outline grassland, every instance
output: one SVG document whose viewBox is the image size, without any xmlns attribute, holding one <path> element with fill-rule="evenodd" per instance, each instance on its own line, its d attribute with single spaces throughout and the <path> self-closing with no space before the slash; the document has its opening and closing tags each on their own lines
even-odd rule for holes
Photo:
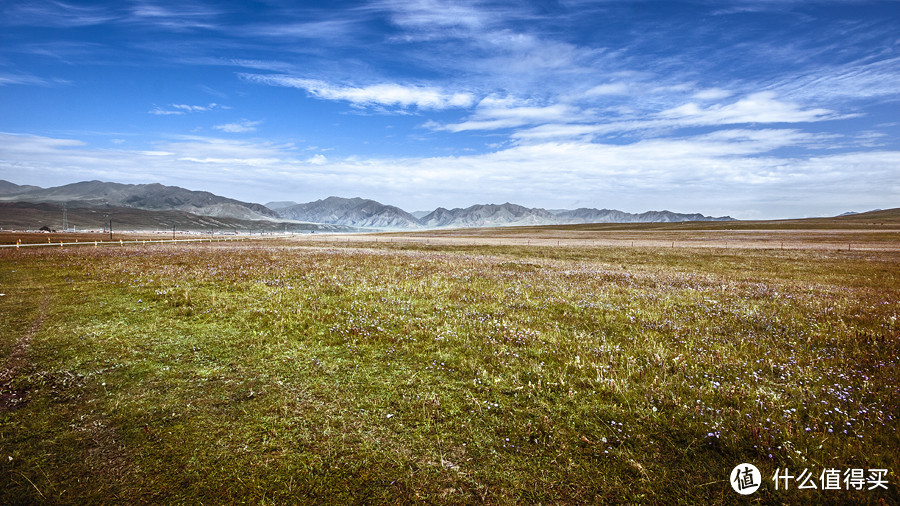
<svg viewBox="0 0 900 506">
<path fill-rule="evenodd" d="M 763 487 L 748 499 L 763 503 L 900 503 L 900 434 L 900 252 L 895 248 L 738 248 L 690 247 L 690 235 L 669 248 L 524 239 L 526 244 L 438 241 L 438 234 L 400 242 L 396 236 L 369 237 L 365 242 L 292 241 L 10 249 L 0 254 L 0 503 L 244 503 L 271 504 L 302 503 L 746 503 L 729 486 L 728 475 L 737 463 L 752 462 L 763 472 Z M 887 469 L 888 490 L 775 490 L 771 477 L 778 468 L 819 473 L 825 469 Z"/>
</svg>

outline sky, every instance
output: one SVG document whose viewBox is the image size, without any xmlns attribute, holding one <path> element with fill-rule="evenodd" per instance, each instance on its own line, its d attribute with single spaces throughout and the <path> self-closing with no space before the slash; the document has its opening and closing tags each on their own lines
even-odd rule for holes
<svg viewBox="0 0 900 506">
<path fill-rule="evenodd" d="M 704 0 L 682 1 L 592 0 L 443 1 L 439 0 L 285 1 L 122 0 L 102 2 L 0 0 L 0 180 L 47 187 L 87 180 L 175 185 L 251 202 L 312 201 L 330 196 L 365 197 L 413 211 L 507 202 L 548 209 L 607 208 L 633 212 L 665 210 L 749 219 L 797 218 L 900 207 L 900 1 L 827 0 Z"/>
</svg>

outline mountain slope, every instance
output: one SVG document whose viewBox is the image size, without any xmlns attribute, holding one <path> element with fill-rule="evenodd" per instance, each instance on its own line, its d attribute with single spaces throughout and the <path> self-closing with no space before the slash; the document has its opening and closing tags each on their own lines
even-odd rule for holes
<svg viewBox="0 0 900 506">
<path fill-rule="evenodd" d="M 225 217 L 249 220 L 260 219 L 274 219 L 279 216 L 273 211 L 259 204 L 247 203 L 201 191 L 194 191 L 174 186 L 165 186 L 157 183 L 136 185 L 93 181 L 87 181 L 52 188 L 22 187 L 28 189 L 11 193 L 0 193 L 0 201 L 64 204 L 77 207 L 98 207 L 117 206 L 148 210 L 176 210 L 204 216 Z"/>
<path fill-rule="evenodd" d="M 29 191 L 42 189 L 40 187 L 28 185 L 18 185 L 5 180 L 0 180 L 0 196 L 11 195 Z"/>
<path fill-rule="evenodd" d="M 283 218 L 310 222 L 336 224 L 357 227 L 399 229 L 417 228 L 421 226 L 417 219 L 405 211 L 396 207 L 382 204 L 373 200 L 358 198 L 343 198 L 334 196 L 313 202 L 295 205 L 277 210 L 278 214 Z"/>
<path fill-rule="evenodd" d="M 269 202 L 263 205 L 268 208 L 275 211 L 300 204 L 298 202 L 290 201 L 272 201 L 274 202 Z"/>
<path fill-rule="evenodd" d="M 439 208 L 419 220 L 424 225 L 430 227 L 476 227 L 538 225 L 556 223 L 554 216 L 546 210 L 529 208 L 509 203 L 498 205 L 494 204 L 480 205 L 474 205 L 464 209 L 458 208 L 451 210 Z"/>
<path fill-rule="evenodd" d="M 713 218 L 698 214 L 684 214 L 667 211 L 650 211 L 639 214 L 628 213 L 616 210 L 580 208 L 575 210 L 557 210 L 549 211 L 538 208 L 528 208 L 514 204 L 507 203 L 500 205 L 477 205 L 464 209 L 448 210 L 442 207 L 421 218 L 419 222 L 428 227 L 480 227 L 600 223 L 638 223 L 661 222 L 706 221 L 732 221 L 730 217 Z"/>
<path fill-rule="evenodd" d="M 734 219 L 729 217 L 708 217 L 701 214 L 685 214 L 666 211 L 650 211 L 638 214 L 634 214 L 616 210 L 580 208 L 575 210 L 565 210 L 556 212 L 555 216 L 560 224 L 609 223 L 647 223 L 697 221 L 730 221 Z"/>
<path fill-rule="evenodd" d="M 359 229 L 337 225 L 278 221 L 270 219 L 250 220 L 228 217 L 203 216 L 177 210 L 149 210 L 120 206 L 98 207 L 76 207 L 66 204 L 66 210 L 68 231 L 106 230 L 111 219 L 114 231 L 141 231 L 170 233 L 174 228 L 181 232 L 186 231 L 224 233 L 272 233 L 345 232 L 359 232 Z M 63 206 L 57 203 L 0 202 L 0 229 L 35 230 L 45 226 L 53 230 L 63 230 Z"/>
</svg>

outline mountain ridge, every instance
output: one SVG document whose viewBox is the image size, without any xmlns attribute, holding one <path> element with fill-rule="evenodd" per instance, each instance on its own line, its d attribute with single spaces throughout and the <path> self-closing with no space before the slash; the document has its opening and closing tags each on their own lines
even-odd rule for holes
<svg viewBox="0 0 900 506">
<path fill-rule="evenodd" d="M 243 202 L 203 191 L 195 191 L 175 186 L 168 186 L 157 183 L 135 185 L 93 180 L 46 188 L 21 186 L 5 181 L 0 181 L 0 202 L 21 202 L 62 204 L 88 208 L 123 207 L 156 211 L 176 210 L 202 216 L 237 218 L 247 220 L 279 218 L 278 214 L 260 204 Z"/>
<path fill-rule="evenodd" d="M 370 199 L 364 199 L 359 197 L 349 198 L 330 196 L 330 197 L 312 202 L 299 204 L 275 210 L 281 217 L 289 219 L 370 228 L 420 228 L 421 224 L 417 219 L 405 211 L 395 206 L 385 205 Z"/>
<path fill-rule="evenodd" d="M 730 216 L 711 217 L 696 213 L 687 214 L 668 211 L 649 211 L 637 214 L 607 209 L 581 208 L 572 210 L 532 208 L 508 202 L 501 204 L 478 204 L 463 208 L 448 209 L 439 207 L 432 211 L 417 211 L 414 215 L 398 207 L 359 197 L 348 198 L 333 196 L 311 202 L 271 201 L 266 205 L 244 202 L 206 192 L 159 184 L 127 184 L 97 181 L 86 181 L 48 188 L 16 184 L 0 179 L 0 203 L 9 202 L 49 203 L 63 206 L 101 209 L 115 207 L 131 208 L 152 211 L 180 211 L 202 216 L 248 220 L 270 220 L 293 223 L 299 222 L 323 224 L 365 229 L 402 230 L 429 228 L 454 228 L 612 223 L 636 223 L 702 221 L 734 221 Z"/>
</svg>

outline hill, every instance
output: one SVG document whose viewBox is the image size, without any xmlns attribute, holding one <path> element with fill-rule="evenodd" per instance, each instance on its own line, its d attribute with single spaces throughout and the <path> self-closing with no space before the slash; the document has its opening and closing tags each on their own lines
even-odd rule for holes
<svg viewBox="0 0 900 506">
<path fill-rule="evenodd" d="M 730 217 L 708 217 L 701 214 L 685 214 L 666 211 L 649 211 L 637 214 L 608 209 L 579 208 L 574 210 L 531 208 L 507 202 L 503 204 L 479 204 L 464 208 L 448 209 L 441 207 L 429 212 L 421 211 L 411 214 L 400 208 L 364 198 L 344 198 L 334 196 L 312 202 L 274 201 L 264 205 L 239 201 L 206 192 L 159 184 L 122 184 L 94 180 L 48 188 L 20 185 L 0 180 L 0 202 L 14 203 L 53 204 L 70 208 L 96 209 L 127 208 L 149 211 L 178 211 L 198 216 L 248 221 L 271 220 L 281 223 L 298 221 L 367 229 L 405 230 L 427 228 L 481 228 L 485 227 L 567 225 L 629 223 L 732 222 Z M 866 213 L 851 216 L 862 220 Z M 0 226 L 13 226 L 12 222 L 2 222 Z"/>
<path fill-rule="evenodd" d="M 357 198 L 349 199 L 337 197 L 330 197 L 325 199 L 303 204 L 286 205 L 291 202 L 269 202 L 269 206 L 283 218 L 367 228 L 400 229 L 435 228 L 473 228 L 515 226 L 529 226 L 596 223 L 642 223 L 698 221 L 734 221 L 729 217 L 712 218 L 699 214 L 681 214 L 668 211 L 650 211 L 640 214 L 634 214 L 613 210 L 586 209 L 549 211 L 541 208 L 530 208 L 508 202 L 503 204 L 479 204 L 464 208 L 447 209 L 440 207 L 430 212 L 418 211 L 412 214 L 394 206 L 385 205 L 373 200 Z"/>
<path fill-rule="evenodd" d="M 419 220 L 425 226 L 436 228 L 441 227 L 485 227 L 535 225 L 546 224 L 555 222 L 555 217 L 546 210 L 529 208 L 507 202 L 500 205 L 491 204 L 483 205 L 474 205 L 464 209 L 458 208 L 451 210 L 439 208 Z"/>
<path fill-rule="evenodd" d="M 358 198 L 344 198 L 331 196 L 325 199 L 303 204 L 298 204 L 276 210 L 282 218 L 322 223 L 336 224 L 355 227 L 397 229 L 420 228 L 421 224 L 417 219 L 402 209 L 392 206 L 382 204 L 373 200 Z"/>
<path fill-rule="evenodd" d="M 95 180 L 70 184 L 57 187 L 46 188 L 20 186 L 6 181 L 0 181 L 0 202 L 54 203 L 71 207 L 92 208 L 118 207 L 160 211 L 181 211 L 197 215 L 246 220 L 269 219 L 278 219 L 278 214 L 262 205 L 244 202 L 215 195 L 209 192 L 188 190 L 180 187 L 162 185 L 157 183 L 136 185 L 105 182 Z"/>
<path fill-rule="evenodd" d="M 251 232 L 355 232 L 359 229 L 337 225 L 279 221 L 270 219 L 250 220 L 228 217 L 203 216 L 177 210 L 159 211 L 139 209 L 130 207 L 109 206 L 103 208 L 66 206 L 66 213 L 69 230 L 104 230 L 107 225 L 107 220 L 112 220 L 113 230 L 146 231 L 171 231 L 173 227 L 179 231 L 192 231 L 221 233 L 226 232 L 246 233 Z M 63 206 L 55 203 L 0 202 L 0 228 L 20 230 L 36 230 L 42 227 L 58 230 L 63 229 Z"/>
<path fill-rule="evenodd" d="M 735 221 L 730 217 L 708 217 L 698 213 L 690 214 L 675 213 L 670 211 L 650 211 L 639 214 L 634 214 L 616 210 L 580 208 L 572 211 L 562 210 L 555 213 L 558 222 L 574 224 L 585 223 L 671 223 L 691 221 Z"/>
</svg>

